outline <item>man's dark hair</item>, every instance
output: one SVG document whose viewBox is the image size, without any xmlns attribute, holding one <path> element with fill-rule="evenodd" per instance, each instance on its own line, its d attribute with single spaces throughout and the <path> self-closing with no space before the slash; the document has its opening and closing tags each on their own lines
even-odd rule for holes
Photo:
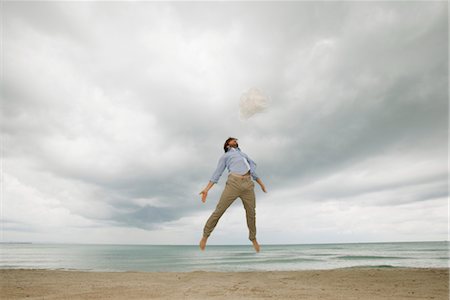
<svg viewBox="0 0 450 300">
<path fill-rule="evenodd" d="M 224 151 L 225 153 L 229 150 L 228 145 L 228 143 L 232 140 L 237 140 L 237 138 L 231 137 L 230 137 L 225 141 L 224 146 Z"/>
</svg>

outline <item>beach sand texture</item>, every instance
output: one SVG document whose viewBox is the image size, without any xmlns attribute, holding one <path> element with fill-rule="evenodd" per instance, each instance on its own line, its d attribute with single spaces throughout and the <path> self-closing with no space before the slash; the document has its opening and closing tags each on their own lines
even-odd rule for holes
<svg viewBox="0 0 450 300">
<path fill-rule="evenodd" d="M 204 271 L 182 272 L 96 272 L 49 270 L 1 269 L 1 299 L 7 299 L 202 299 L 347 299 L 365 299 L 369 300 L 384 299 L 430 299 L 449 300 L 449 269 L 443 268 L 343 268 L 345 269 L 322 270 L 235 272 L 214 272 Z"/>
</svg>

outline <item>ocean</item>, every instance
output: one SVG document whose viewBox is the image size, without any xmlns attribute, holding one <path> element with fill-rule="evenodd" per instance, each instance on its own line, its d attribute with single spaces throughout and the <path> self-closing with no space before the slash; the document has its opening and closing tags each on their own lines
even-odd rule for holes
<svg viewBox="0 0 450 300">
<path fill-rule="evenodd" d="M 261 244 L 261 251 L 257 254 L 251 245 L 207 245 L 205 251 L 201 251 L 198 245 L 119 245 L 83 244 L 0 244 L 0 269 L 42 269 L 122 272 L 127 271 L 178 272 L 203 271 L 273 271 L 334 269 L 338 268 L 359 267 L 388 268 L 404 267 L 435 268 L 449 268 L 449 241 L 437 241 L 435 242 L 402 242 L 368 243 L 308 244 L 276 245 L 269 245 Z"/>
</svg>

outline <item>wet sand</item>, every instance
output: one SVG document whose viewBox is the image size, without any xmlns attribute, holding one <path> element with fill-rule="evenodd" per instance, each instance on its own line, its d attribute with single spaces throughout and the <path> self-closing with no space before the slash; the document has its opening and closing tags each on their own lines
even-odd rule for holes
<svg viewBox="0 0 450 300">
<path fill-rule="evenodd" d="M 344 268 L 331 270 L 271 271 L 245 272 L 211 272 L 205 271 L 183 272 L 98 272 L 47 270 L 6 269 L 0 270 L 1 278 L 1 289 L 0 298 L 5 299 L 147 299 L 297 299 L 368 299 L 372 300 L 381 299 L 436 299 L 449 300 L 449 269 L 443 268 Z"/>
</svg>

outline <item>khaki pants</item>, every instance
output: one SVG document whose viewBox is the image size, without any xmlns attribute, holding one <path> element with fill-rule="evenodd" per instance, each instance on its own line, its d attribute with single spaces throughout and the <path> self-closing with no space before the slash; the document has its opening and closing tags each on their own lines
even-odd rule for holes
<svg viewBox="0 0 450 300">
<path fill-rule="evenodd" d="M 251 176 L 239 177 L 229 174 L 225 187 L 218 202 L 214 212 L 211 214 L 204 227 L 203 236 L 208 237 L 214 229 L 220 218 L 229 206 L 240 196 L 241 199 L 246 212 L 246 218 L 249 231 L 249 240 L 253 241 L 256 237 L 256 208 L 254 188 L 255 184 L 252 179 Z"/>
</svg>

